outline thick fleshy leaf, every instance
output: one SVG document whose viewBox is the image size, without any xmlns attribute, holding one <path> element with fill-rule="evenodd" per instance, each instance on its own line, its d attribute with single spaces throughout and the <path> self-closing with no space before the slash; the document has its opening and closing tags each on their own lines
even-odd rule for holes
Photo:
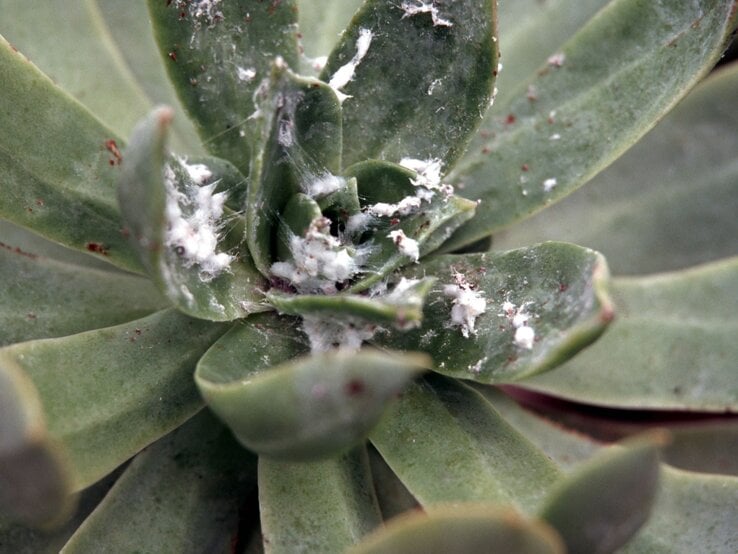
<svg viewBox="0 0 738 554">
<path fill-rule="evenodd" d="M 434 278 L 425 278 L 400 289 L 395 288 L 392 293 L 377 297 L 345 294 L 331 295 L 290 295 L 282 293 L 267 293 L 266 297 L 270 304 L 281 313 L 292 315 L 310 315 L 340 318 L 350 318 L 407 329 L 420 324 L 423 314 L 423 303 L 430 288 L 434 282 Z"/>
<path fill-rule="evenodd" d="M 702 266 L 686 271 L 639 278 L 621 278 L 613 281 L 612 294 L 622 314 L 602 340 L 550 375 L 542 375 L 526 381 L 526 387 L 586 403 L 619 407 L 709 411 L 718 412 L 738 410 L 738 382 L 735 378 L 734 360 L 738 358 L 738 346 L 735 339 L 738 328 L 738 294 L 735 287 L 738 282 L 738 257 L 721 262 Z"/>
<path fill-rule="evenodd" d="M 25 228 L 14 224 L 4 219 L 0 219 L 0 235 L 2 242 L 13 250 L 17 248 L 27 254 L 48 258 L 67 264 L 117 273 L 123 273 L 124 271 L 86 252 L 71 249 L 49 240 Z"/>
<path fill-rule="evenodd" d="M 498 92 L 495 98 L 493 113 L 503 113 L 507 106 L 522 90 L 535 96 L 537 89 L 527 90 L 528 81 L 537 69 L 584 25 L 593 16 L 611 0 L 561 0 L 541 2 L 537 0 L 502 1 L 498 8 L 499 43 L 504 65 L 498 73 L 496 84 Z M 483 145 L 483 135 L 475 138 L 469 150 L 473 152 Z"/>
<path fill-rule="evenodd" d="M 45 432 L 42 411 L 32 383 L 17 367 L 1 364 L 0 369 L 0 511 L 4 516 L 10 515 L 11 520 L 23 522 L 28 525 L 52 527 L 64 521 L 75 505 L 70 495 L 72 486 L 70 472 L 66 459 L 56 443 L 48 440 Z"/>
<path fill-rule="evenodd" d="M 476 128 L 490 101 L 498 55 L 495 39 L 495 3 L 490 0 L 459 0 L 438 6 L 425 2 L 405 2 L 401 4 L 376 0 L 368 0 L 352 19 L 322 73 L 322 78 L 348 96 L 343 103 L 344 145 L 344 163 L 348 165 L 371 158 L 380 158 L 396 162 L 405 157 L 440 160 L 444 168 L 450 166 L 461 154 L 470 135 Z"/>
<path fill-rule="evenodd" d="M 63 9 L 52 5 L 41 6 L 12 0 L 0 0 L 0 12 L 3 16 L 0 26 L 0 33 L 63 89 L 84 105 L 120 136 L 127 136 L 138 119 L 160 102 L 169 102 L 173 93 L 167 82 L 163 66 L 157 56 L 144 3 L 140 0 L 125 2 L 126 9 L 115 9 L 116 0 L 66 0 Z M 119 40 L 129 33 L 131 38 L 123 45 Z M 135 59 L 130 58 L 133 45 L 138 52 Z M 176 136 L 177 146 L 185 144 Z"/>
<path fill-rule="evenodd" d="M 298 53 L 296 33 L 297 9 L 294 0 L 266 3 L 255 0 L 237 0 L 226 2 L 200 2 L 147 0 L 154 27 L 154 33 L 170 77 L 183 104 L 194 120 L 202 141 L 209 152 L 232 163 L 244 174 L 248 174 L 251 150 L 259 145 L 252 143 L 250 133 L 242 131 L 251 124 L 248 119 L 256 110 L 254 95 L 264 79 L 268 78 L 275 58 L 280 57 L 292 68 L 298 68 Z"/>
<path fill-rule="evenodd" d="M 0 370 L 5 374 L 25 372 L 33 385 L 24 404 L 35 402 L 43 412 L 43 420 L 37 421 L 34 439 L 45 449 L 60 443 L 63 447 L 63 453 L 70 462 L 72 488 L 77 491 L 97 480 L 145 446 L 176 427 L 202 407 L 202 402 L 192 380 L 192 372 L 199 357 L 225 330 L 222 325 L 191 319 L 173 310 L 168 310 L 126 324 L 61 338 L 27 342 L 0 349 Z M 14 417 L 4 417 L 0 422 L 0 437 L 12 428 Z"/>
<path fill-rule="evenodd" d="M 371 441 L 394 472 L 423 506 L 446 502 L 493 502 L 511 505 L 532 514 L 539 506 L 547 489 L 559 478 L 559 472 L 546 456 L 503 420 L 488 402 L 477 393 L 466 386 L 438 375 L 410 385 L 396 406 L 371 435 Z"/>
<path fill-rule="evenodd" d="M 291 72 L 281 63 L 276 63 L 265 86 L 260 92 L 258 115 L 254 117 L 254 144 L 258 145 L 252 152 L 247 209 L 247 240 L 256 265 L 263 274 L 268 275 L 274 256 L 279 225 L 279 217 L 295 194 L 302 192 L 318 199 L 319 195 L 314 183 L 328 180 L 339 184 L 343 181 L 336 176 L 340 167 L 342 138 L 340 105 L 334 91 L 324 83 L 314 79 L 300 77 Z"/>
<path fill-rule="evenodd" d="M 4 284 L 0 290 L 0 346 L 28 340 L 62 336 L 134 320 L 167 306 L 166 300 L 145 280 L 135 276 L 81 267 L 38 256 L 2 242 L 0 246 L 0 282 Z"/>
<path fill-rule="evenodd" d="M 62 550 L 64 554 L 99 552 L 227 552 L 238 529 L 239 508 L 246 497 L 256 486 L 256 460 L 233 440 L 228 431 L 209 413 L 203 412 L 166 437 L 152 445 L 134 459 L 104 499 L 74 534 Z"/>
<path fill-rule="evenodd" d="M 300 34 L 304 57 L 303 65 L 309 66 L 305 69 L 322 69 L 322 67 L 315 68 L 315 64 L 322 60 L 316 58 L 327 57 L 340 38 L 341 34 L 348 25 L 352 16 L 362 4 L 363 0 L 298 0 Z"/>
<path fill-rule="evenodd" d="M 422 327 L 405 332 L 378 336 L 377 343 L 397 349 L 420 349 L 433 356 L 435 371 L 454 377 L 485 382 L 508 382 L 555 367 L 598 338 L 613 317 L 613 309 L 605 289 L 607 271 L 604 259 L 593 251 L 562 243 L 546 243 L 508 252 L 433 257 L 419 267 L 406 270 L 406 276 L 426 274 L 437 276 L 438 284 L 431 290 L 426 304 Z M 480 297 L 486 301 L 485 309 L 476 309 Z"/>
<path fill-rule="evenodd" d="M 147 271 L 163 294 L 181 311 L 198 318 L 220 321 L 232 320 L 266 308 L 260 304 L 262 295 L 258 290 L 264 283 L 253 265 L 247 250 L 241 244 L 244 229 L 241 217 L 224 210 L 222 193 L 212 194 L 217 182 L 226 190 L 230 187 L 221 183 L 231 183 L 238 188 L 244 178 L 233 166 L 222 160 L 216 160 L 214 164 L 188 164 L 187 160 L 166 155 L 165 140 L 172 114 L 168 108 L 161 108 L 153 113 L 137 127 L 125 152 L 127 161 L 121 177 L 118 193 L 120 207 L 129 230 L 131 241 Z M 225 224 L 232 227 L 224 231 Z"/>
<path fill-rule="evenodd" d="M 179 102 L 176 92 L 167 74 L 164 60 L 158 55 L 158 48 L 154 40 L 153 31 L 145 0 L 135 0 L 122 3 L 117 0 L 87 0 L 86 3 L 96 20 L 104 26 L 102 40 L 111 52 L 111 56 L 121 68 L 121 72 L 130 83 L 135 79 L 135 84 L 150 100 L 150 104 L 145 106 L 140 104 L 130 111 L 131 121 L 120 133 L 127 137 L 139 119 L 157 105 L 168 105 L 174 110 L 175 115 L 172 127 L 172 145 L 178 151 L 191 155 L 204 153 L 204 149 L 192 123 Z M 96 77 L 96 73 L 86 69 L 85 75 Z M 92 81 L 98 86 L 100 80 L 96 78 Z M 76 34 L 81 31 L 77 27 Z"/>
<path fill-rule="evenodd" d="M 85 109 L 57 87 L 22 55 L 0 36 L 0 91 L 4 107 L 0 112 L 0 181 L 3 191 L 0 201 L 0 216 L 71 248 L 89 252 L 117 266 L 134 271 L 140 271 L 140 264 L 122 233 L 122 225 L 115 200 L 115 182 L 121 168 L 120 140 Z"/>
<path fill-rule="evenodd" d="M 661 470 L 661 486 L 651 517 L 642 530 L 622 551 L 631 554 L 692 554 L 696 552 L 732 552 L 738 548 L 738 537 L 735 532 L 735 506 L 738 502 L 738 478 L 732 477 L 707 475 L 677 470 L 664 465 Z M 522 409 L 509 399 L 488 387 L 486 395 L 516 429 L 532 441 L 563 469 L 570 469 L 587 458 L 601 446 L 579 433 L 569 432 L 559 425 L 555 425 Z"/>
<path fill-rule="evenodd" d="M 641 528 L 648 518 L 655 500 L 659 481 L 659 461 L 658 448 L 664 439 L 663 435 L 646 438 L 635 439 L 624 448 L 609 450 L 587 462 L 574 473 L 555 487 L 541 512 L 541 518 L 553 526 L 563 539 L 570 554 L 611 553 L 621 547 Z"/>
<path fill-rule="evenodd" d="M 493 112 L 481 128 L 487 141 L 482 148 L 473 150 L 454 170 L 450 180 L 461 188 L 467 198 L 481 198 L 487 207 L 451 238 L 446 248 L 452 250 L 501 229 L 567 195 L 609 164 L 650 129 L 718 60 L 735 25 L 736 15 L 732 0 L 702 0 L 692 3 L 658 1 L 643 3 L 638 0 L 614 0 L 550 58 L 529 83 L 536 88 L 536 100 L 530 101 L 526 89 L 501 112 Z"/>
<path fill-rule="evenodd" d="M 297 463 L 271 460 L 264 458 L 259 458 L 259 498 L 261 522 L 266 554 L 291 554 L 295 552 L 318 552 L 328 554 L 342 554 L 346 548 L 356 543 L 381 523 L 381 517 L 374 493 L 365 449 L 361 446 L 341 456 L 322 461 Z"/>
<path fill-rule="evenodd" d="M 314 459 L 342 451 L 360 441 L 378 421 L 387 405 L 428 362 L 424 356 L 407 354 L 392 356 L 369 351 L 320 354 L 294 359 L 290 354 L 305 350 L 304 339 L 295 330 L 296 322 L 268 314 L 248 318 L 246 325 L 235 328 L 213 347 L 197 366 L 196 381 L 204 398 L 213 411 L 230 426 L 241 443 L 262 455 L 285 459 Z M 237 355 L 229 362 L 220 362 L 233 353 Z"/>
<path fill-rule="evenodd" d="M 539 522 L 529 522 L 522 518 L 513 510 L 504 510 L 499 507 L 475 504 L 460 504 L 451 506 L 434 506 L 430 513 L 414 512 L 395 518 L 385 527 L 371 535 L 356 547 L 350 550 L 350 554 L 404 554 L 412 552 L 427 554 L 445 554 L 451 552 L 458 554 L 500 553 L 513 554 L 564 554 L 564 549 L 561 540 L 553 529 Z"/>
<path fill-rule="evenodd" d="M 738 150 L 738 63 L 715 73 L 692 92 L 650 133 L 622 157 L 585 187 L 557 205 L 495 237 L 495 245 L 503 248 L 548 239 L 567 240 L 603 251 L 614 274 L 638 274 L 673 270 L 738 254 L 735 238 L 738 234 L 738 166 L 735 155 Z"/>
</svg>

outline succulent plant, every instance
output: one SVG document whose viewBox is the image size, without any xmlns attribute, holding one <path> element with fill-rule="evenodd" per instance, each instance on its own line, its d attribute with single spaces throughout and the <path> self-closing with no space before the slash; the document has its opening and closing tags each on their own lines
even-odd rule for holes
<svg viewBox="0 0 738 554">
<path fill-rule="evenodd" d="M 264 0 L 71 0 L 60 8 L 1 0 L 0 48 L 0 275 L 0 549 L 4 552 L 612 552 L 732 552 L 736 550 L 736 422 L 674 428 L 670 446 L 658 431 L 607 447 L 519 407 L 560 399 L 548 415 L 602 439 L 618 438 L 649 426 L 595 419 L 571 403 L 700 421 L 738 408 L 735 241 L 738 66 L 728 66 L 704 80 L 671 114 L 667 114 L 715 65 L 736 27 L 736 3 L 725 0 L 682 2 L 623 0 L 494 1 Z M 619 277 L 611 279 L 601 250 Z"/>
</svg>

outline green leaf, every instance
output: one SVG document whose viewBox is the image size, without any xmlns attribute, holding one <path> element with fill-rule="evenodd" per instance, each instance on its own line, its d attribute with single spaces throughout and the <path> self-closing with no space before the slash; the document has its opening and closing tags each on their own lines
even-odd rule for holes
<svg viewBox="0 0 738 554">
<path fill-rule="evenodd" d="M 46 239 L 36 233 L 0 218 L 0 237 L 2 237 L 2 243 L 9 247 L 14 251 L 18 248 L 25 253 L 39 257 L 49 258 L 67 264 L 116 273 L 125 273 L 119 269 L 107 262 L 87 253 L 71 249 Z"/>
<path fill-rule="evenodd" d="M 165 307 L 167 303 L 147 281 L 135 276 L 81 267 L 38 256 L 2 242 L 0 246 L 0 282 L 4 283 L 0 291 L 0 346 L 40 338 L 48 338 L 68 335 L 91 329 L 109 326 L 133 320 Z"/>
<path fill-rule="evenodd" d="M 713 422 L 679 425 L 668 429 L 671 436 L 671 442 L 663 449 L 662 456 L 664 462 L 677 468 L 698 472 L 723 474 L 727 475 L 738 476 L 738 424 L 735 420 L 719 421 Z"/>
<path fill-rule="evenodd" d="M 570 193 L 608 165 L 649 130 L 718 60 L 735 25 L 734 1 L 728 0 L 703 0 L 693 3 L 675 3 L 664 1 L 614 0 L 584 27 L 528 82 L 537 89 L 537 100 L 529 101 L 525 88 L 502 112 L 492 111 L 481 130 L 487 140 L 483 148 L 472 150 L 450 175 L 450 181 L 463 189 L 464 195 L 473 199 L 480 198 L 488 208 L 457 232 L 444 248 L 452 250 L 506 227 Z"/>
<path fill-rule="evenodd" d="M 738 234 L 738 194 L 738 166 L 735 155 L 738 150 L 738 136 L 735 131 L 738 124 L 738 63 L 715 73 L 698 86 L 654 129 L 620 159 L 569 198 L 527 221 L 495 237 L 495 244 L 503 248 L 544 239 L 567 240 L 603 251 L 614 274 L 641 274 L 678 269 L 738 254 L 735 238 Z"/>
<path fill-rule="evenodd" d="M 439 279 L 427 297 L 422 327 L 401 333 L 394 332 L 377 337 L 378 344 L 398 349 L 421 349 L 433 357 L 435 371 L 458 378 L 487 382 L 507 382 L 550 369 L 563 362 L 599 337 L 613 317 L 613 309 L 605 289 L 607 271 L 604 259 L 593 251 L 562 243 L 546 243 L 531 247 L 507 252 L 434 257 L 417 268 L 412 267 L 405 271 L 407 277 L 429 273 Z M 483 313 L 468 323 L 474 312 L 475 304 L 467 300 L 472 295 L 484 298 L 486 304 Z M 530 342 L 518 331 L 526 326 L 536 337 Z"/>
<path fill-rule="evenodd" d="M 734 552 L 738 547 L 738 537 L 735 531 L 735 507 L 738 502 L 738 478 L 732 477 L 704 475 L 662 467 L 661 489 L 649 521 L 633 541 L 621 549 L 624 554 L 691 554 L 695 552 Z"/>
<path fill-rule="evenodd" d="M 530 514 L 537 509 L 547 489 L 559 478 L 559 472 L 546 456 L 503 420 L 488 402 L 467 386 L 439 376 L 435 376 L 413 384 L 407 388 L 397 405 L 371 434 L 370 440 L 402 482 L 424 507 L 438 503 L 461 502 L 494 502 L 512 505 Z"/>
<path fill-rule="evenodd" d="M 190 154 L 204 154 L 203 147 L 192 123 L 187 116 L 167 75 L 164 61 L 158 54 L 158 48 L 154 40 L 153 31 L 145 0 L 135 0 L 122 3 L 117 0 L 86 0 L 89 9 L 104 28 L 102 40 L 111 51 L 116 63 L 122 66 L 122 72 L 129 81 L 135 79 L 135 83 L 150 100 L 150 104 L 145 107 L 140 104 L 130 112 L 131 120 L 126 128 L 120 131 L 124 136 L 128 136 L 140 118 L 157 105 L 170 105 L 175 113 L 172 129 L 172 144 L 175 149 Z M 96 74 L 87 70 L 84 75 L 95 76 Z M 99 79 L 95 79 L 96 84 L 100 86 Z M 81 31 L 77 27 L 76 34 Z"/>
<path fill-rule="evenodd" d="M 43 416 L 38 415 L 34 437 L 40 446 L 48 449 L 60 443 L 70 463 L 72 490 L 78 490 L 96 481 L 145 446 L 176 427 L 200 409 L 202 402 L 192 380 L 192 372 L 199 357 L 224 331 L 224 326 L 188 318 L 170 309 L 123 325 L 83 333 L 63 338 L 32 341 L 0 349 L 0 373 L 25 372 L 33 385 L 26 395 L 26 403 L 36 403 Z M 0 419 L 0 437 L 13 427 L 13 417 Z"/>
<path fill-rule="evenodd" d="M 4 107 L 0 112 L 0 174 L 2 178 L 3 194 L 0 198 L 0 216 L 66 246 L 91 253 L 119 267 L 133 271 L 140 271 L 140 264 L 122 233 L 122 224 L 115 201 L 115 182 L 120 170 L 120 140 L 85 109 L 58 88 L 23 56 L 13 50 L 12 46 L 0 37 L 0 91 Z"/>
<path fill-rule="evenodd" d="M 732 477 L 707 475 L 677 470 L 664 465 L 661 469 L 661 485 L 651 517 L 642 530 L 622 551 L 631 554 L 692 554 L 696 552 L 733 552 L 738 546 L 738 539 L 735 532 L 735 506 L 738 501 L 738 478 Z M 522 409 L 513 402 L 490 387 L 485 387 L 487 396 L 515 428 L 538 446 L 561 467 L 569 469 L 577 463 L 587 458 L 602 446 L 579 433 L 574 433 Z"/>
<path fill-rule="evenodd" d="M 32 383 L 17 367 L 1 363 L 0 368 L 0 512 L 14 520 L 36 527 L 43 526 L 51 528 L 61 523 L 70 515 L 75 503 L 71 495 L 71 473 L 64 455 L 56 443 L 47 439 L 44 427 L 42 411 Z"/>
<path fill-rule="evenodd" d="M 462 153 L 467 141 L 490 102 L 498 53 L 495 40 L 495 3 L 490 0 L 458 0 L 439 7 L 424 2 L 424 9 L 411 7 L 422 3 L 407 3 L 408 7 L 391 2 L 368 0 L 352 19 L 335 50 L 331 54 L 321 76 L 349 97 L 343 102 L 344 148 L 344 164 L 349 165 L 373 157 L 396 162 L 405 157 L 440 160 L 444 168 L 450 166 Z M 342 87 L 341 74 L 353 67 L 353 78 Z M 371 32 L 371 41 L 366 52 L 359 48 L 359 36 L 363 44 L 369 36 Z"/>
<path fill-rule="evenodd" d="M 527 95 L 528 82 L 533 74 L 545 63 L 547 58 L 553 54 L 602 8 L 611 0 L 558 0 L 542 2 L 538 0 L 517 0 L 513 2 L 502 2 L 498 9 L 499 42 L 503 57 L 504 66 L 497 76 L 496 86 L 499 90 L 494 103 L 494 112 L 503 113 L 510 102 L 524 90 Z M 490 137 L 476 136 L 469 150 L 475 152 Z M 537 94 L 537 89 L 529 90 L 533 95 Z"/>
<path fill-rule="evenodd" d="M 256 460 L 233 441 L 228 430 L 205 411 L 148 448 L 134 459 L 90 517 L 81 525 L 63 549 L 64 554 L 108 551 L 123 552 L 226 552 L 238 528 L 239 506 L 256 485 Z"/>
<path fill-rule="evenodd" d="M 301 45 L 304 50 L 303 66 L 305 71 L 313 69 L 312 64 L 316 60 L 310 59 L 328 55 L 350 21 L 352 16 L 362 4 L 363 0 L 298 0 L 299 14 L 299 23 L 301 38 Z"/>
<path fill-rule="evenodd" d="M 260 304 L 262 296 L 258 289 L 264 283 L 253 265 L 247 250 L 241 245 L 244 229 L 240 216 L 223 210 L 224 193 L 212 194 L 216 182 L 234 183 L 237 187 L 244 179 L 233 166 L 221 160 L 211 165 L 190 165 L 186 160 L 167 155 L 164 145 L 172 114 L 168 108 L 162 108 L 152 114 L 137 127 L 125 152 L 127 159 L 119 185 L 119 205 L 130 230 L 130 239 L 144 266 L 160 290 L 179 310 L 195 317 L 217 321 L 232 320 L 267 308 Z M 223 230 L 224 225 L 231 225 L 231 229 Z"/>
<path fill-rule="evenodd" d="M 516 512 L 482 504 L 461 504 L 457 505 L 434 507 L 430 513 L 412 512 L 394 519 L 385 527 L 371 535 L 356 547 L 350 550 L 350 554 L 403 554 L 413 552 L 428 554 L 471 554 L 499 552 L 509 554 L 564 554 L 564 549 L 561 540 L 551 528 L 539 522 L 529 522 L 520 517 Z"/>
<path fill-rule="evenodd" d="M 157 42 L 170 77 L 183 104 L 191 116 L 207 150 L 217 156 L 231 162 L 244 174 L 248 174 L 251 150 L 260 146 L 250 141 L 248 130 L 249 118 L 257 109 L 253 97 L 263 80 L 269 76 L 275 58 L 280 57 L 291 67 L 298 68 L 296 29 L 297 10 L 294 0 L 266 3 L 255 0 L 238 0 L 227 2 L 192 3 L 179 1 L 167 2 L 147 0 Z"/>
<path fill-rule="evenodd" d="M 294 195 L 301 192 L 319 200 L 320 190 L 313 185 L 322 180 L 334 181 L 339 187 L 346 184 L 345 180 L 336 176 L 340 168 L 342 138 L 340 105 L 333 89 L 315 79 L 299 77 L 287 69 L 283 63 L 275 63 L 265 88 L 260 93 L 258 112 L 254 119 L 254 144 L 249 179 L 248 201 L 246 209 L 248 225 L 247 241 L 257 266 L 264 275 L 268 275 L 276 247 L 280 216 Z"/>
<path fill-rule="evenodd" d="M 570 554 L 611 553 L 624 545 L 647 521 L 657 493 L 659 478 L 659 461 L 658 448 L 664 441 L 664 435 L 635 439 L 620 449 L 612 449 L 592 459 L 555 487 L 541 511 L 541 517 L 560 533 Z"/>
<path fill-rule="evenodd" d="M 235 328 L 213 347 L 198 365 L 195 378 L 201 393 L 212 410 L 229 425 L 240 442 L 261 455 L 284 459 L 314 459 L 339 452 L 359 442 L 378 421 L 386 406 L 427 363 L 426 357 L 409 354 L 392 356 L 369 351 L 319 354 L 294 359 L 293 353 L 305 350 L 304 341 L 295 330 L 296 322 L 268 314 L 250 317 L 246 326 Z M 218 363 L 235 352 L 237 356 L 229 363 Z"/>
<path fill-rule="evenodd" d="M 281 313 L 292 315 L 311 315 L 350 319 L 355 318 L 359 320 L 406 329 L 419 325 L 422 319 L 424 300 L 434 281 L 433 277 L 411 282 L 398 282 L 389 294 L 377 297 L 345 294 L 329 295 L 296 295 L 268 292 L 266 297 L 270 304 Z"/>
<path fill-rule="evenodd" d="M 552 374 L 538 376 L 525 382 L 526 387 L 585 403 L 627 408 L 689 410 L 718 412 L 738 410 L 738 387 L 733 360 L 738 359 L 738 346 L 735 339 L 738 328 L 738 295 L 735 290 L 738 279 L 738 257 L 723 262 L 705 265 L 686 271 L 639 278 L 621 278 L 613 281 L 612 294 L 621 315 L 603 339 Z"/>
<path fill-rule="evenodd" d="M 382 522 L 374 493 L 365 449 L 361 446 L 341 456 L 317 462 L 297 463 L 271 460 L 266 458 L 259 458 L 259 497 L 262 531 L 264 536 L 265 552 L 271 554 L 302 552 L 318 552 L 328 554 L 340 554 Z"/>
<path fill-rule="evenodd" d="M 158 103 L 170 101 L 172 94 L 164 73 L 164 67 L 157 58 L 145 6 L 140 0 L 125 2 L 126 9 L 115 10 L 115 0 L 66 0 L 64 6 L 46 5 L 41 6 L 12 0 L 0 0 L 0 11 L 3 15 L 0 32 L 58 85 L 86 107 L 120 136 L 127 136 L 138 119 Z M 119 41 L 128 33 L 130 37 L 123 46 Z M 130 58 L 134 49 L 137 55 L 135 59 Z"/>
</svg>

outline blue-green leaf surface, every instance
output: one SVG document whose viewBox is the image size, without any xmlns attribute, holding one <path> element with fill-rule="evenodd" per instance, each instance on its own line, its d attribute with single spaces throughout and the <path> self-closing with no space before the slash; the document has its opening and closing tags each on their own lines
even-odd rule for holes
<svg viewBox="0 0 738 554">
<path fill-rule="evenodd" d="M 200 356 L 225 330 L 222 325 L 191 319 L 173 310 L 167 310 L 124 324 L 61 338 L 40 340 L 17 344 L 0 349 L 0 371 L 24 375 L 31 381 L 23 405 L 37 405 L 35 440 L 46 449 L 61 443 L 64 457 L 69 460 L 72 488 L 78 490 L 96 481 L 142 448 L 179 425 L 203 406 L 192 378 L 192 373 Z M 7 426 L 12 426 L 13 417 L 4 417 L 0 422 L 0 437 L 5 434 Z"/>
<path fill-rule="evenodd" d="M 152 445 L 134 459 L 94 511 L 76 531 L 61 552 L 67 554 L 95 552 L 147 552 L 166 553 L 197 552 L 226 552 L 239 529 L 239 508 L 256 485 L 256 459 L 235 442 L 226 428 L 207 412 L 202 412 L 173 432 Z"/>
<path fill-rule="evenodd" d="M 461 155 L 464 146 L 488 106 L 491 95 L 498 54 L 495 42 L 495 3 L 490 0 L 461 0 L 436 4 L 415 2 L 396 3 L 377 0 L 368 0 L 356 13 L 320 76 L 350 97 L 343 101 L 344 145 L 344 164 L 348 165 L 371 158 L 380 158 L 397 163 L 402 158 L 439 159 L 446 168 Z M 341 76 L 344 72 L 353 76 L 346 84 Z M 363 48 L 370 35 L 368 49 Z M 422 4 L 425 9 L 412 9 Z"/>
<path fill-rule="evenodd" d="M 170 77 L 183 104 L 193 119 L 204 145 L 209 152 L 232 163 L 247 175 L 252 149 L 256 147 L 248 130 L 250 116 L 257 110 L 253 97 L 263 80 L 269 77 L 271 65 L 277 57 L 296 70 L 298 66 L 298 53 L 296 32 L 297 10 L 294 0 L 263 2 L 259 0 L 233 0 L 226 2 L 200 2 L 147 0 L 156 39 Z"/>
<path fill-rule="evenodd" d="M 738 162 L 735 155 L 738 150 L 738 64 L 734 63 L 716 72 L 697 87 L 653 130 L 611 166 L 570 197 L 530 219 L 495 236 L 495 247 L 506 248 L 541 240 L 566 240 L 597 249 L 605 255 L 614 274 L 641 274 L 679 269 L 738 254 L 738 217 Z"/>
<path fill-rule="evenodd" d="M 702 0 L 693 3 L 662 1 L 614 0 L 555 53 L 528 82 L 537 89 L 536 100 L 530 100 L 527 87 L 520 87 L 514 100 L 499 110 L 491 110 L 482 128 L 482 134 L 450 176 L 451 181 L 469 198 L 482 200 L 487 207 L 452 237 L 445 248 L 452 250 L 506 227 L 572 192 L 608 165 L 649 130 L 712 66 L 721 55 L 737 19 L 733 0 Z"/>
<path fill-rule="evenodd" d="M 264 550 L 266 554 L 291 554 L 295 552 L 318 552 L 328 554 L 340 554 L 380 524 L 381 518 L 374 493 L 365 448 L 359 447 L 341 456 L 322 461 L 297 463 L 276 461 L 263 458 L 259 459 L 259 497 L 261 522 L 264 539 Z"/>
</svg>

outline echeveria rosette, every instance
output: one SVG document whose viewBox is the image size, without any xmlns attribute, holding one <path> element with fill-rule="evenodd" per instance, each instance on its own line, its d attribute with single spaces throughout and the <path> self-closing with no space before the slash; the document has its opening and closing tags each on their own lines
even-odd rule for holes
<svg viewBox="0 0 738 554">
<path fill-rule="evenodd" d="M 94 551 L 104 540 L 120 549 L 198 548 L 204 542 L 244 549 L 252 539 L 236 535 L 235 509 L 258 481 L 261 527 L 268 551 L 344 551 L 388 516 L 420 503 L 429 515 L 402 519 L 358 549 L 421 548 L 433 527 L 472 552 L 478 539 L 505 549 L 511 540 L 533 552 L 555 552 L 578 543 L 566 521 L 605 509 L 608 527 L 624 530 L 614 539 L 608 529 L 587 538 L 587 548 L 608 548 L 627 540 L 649 514 L 626 526 L 630 513 L 597 502 L 597 474 L 640 493 L 639 506 L 648 506 L 656 493 L 656 444 L 648 441 L 595 461 L 570 480 L 544 454 L 536 429 L 524 425 L 486 383 L 508 383 L 551 369 L 597 338 L 612 317 L 603 258 L 591 250 L 557 242 L 503 252 L 433 255 L 456 230 L 446 250 L 468 243 L 572 191 L 640 136 L 712 64 L 735 20 L 729 1 L 679 7 L 615 0 L 561 49 L 559 41 L 583 22 L 552 17 L 538 3 L 515 15 L 531 34 L 542 25 L 554 42 L 540 49 L 513 45 L 523 35 L 502 34 L 508 72 L 542 70 L 530 81 L 505 89 L 464 156 L 465 146 L 491 101 L 498 64 L 492 2 L 365 2 L 316 77 L 305 77 L 320 61 L 301 59 L 297 28 L 319 8 L 294 2 L 151 0 L 150 8 L 164 63 L 210 157 L 193 148 L 192 133 L 169 109 L 157 109 L 130 135 L 131 114 L 106 118 L 95 101 L 86 104 L 117 130 L 113 133 L 6 45 L 1 53 L 4 89 L 16 109 L 4 112 L 1 166 L 10 193 L 0 204 L 0 215 L 63 244 L 149 278 L 56 262 L 38 254 L 76 261 L 68 251 L 4 226 L 14 241 L 3 252 L 7 291 L 0 295 L 3 316 L 13 327 L 0 351 L 0 468 L 1 499 L 27 521 L 47 524 L 69 512 L 69 491 L 84 489 L 151 442 L 158 441 L 132 462 L 94 513 L 76 528 L 102 492 L 88 487 L 76 520 L 47 539 L 0 521 L 0 540 L 12 549 Z M 105 37 L 103 53 L 121 47 L 111 67 L 124 80 L 145 77 L 140 89 L 158 102 L 172 103 L 172 95 L 157 96 L 160 62 L 116 28 Z M 115 1 L 99 0 L 73 10 L 91 17 L 90 38 L 117 18 Z M 344 27 L 325 16 L 304 30 L 308 51 Z M 190 419 L 204 400 L 245 446 L 261 454 L 256 471 L 252 458 L 209 413 Z M 318 245 L 325 256 L 317 279 L 297 279 Z M 668 530 L 679 515 L 657 503 L 656 532 Z M 642 42 L 603 31 L 637 24 Z M 626 289 L 628 307 L 660 282 Z M 90 297 L 108 287 L 108 309 L 89 309 Z M 604 103 L 601 96 L 614 79 L 628 90 Z M 53 147 L 39 155 L 29 146 L 44 131 Z M 683 477 L 677 490 L 668 472 L 665 487 L 672 496 L 697 482 Z M 600 141 L 593 120 L 610 127 L 612 141 Z M 660 82 L 643 80 L 644 68 L 666 73 Z M 666 298 L 678 298 L 681 282 L 667 283 Z M 339 6 L 326 0 L 314 3 L 329 14 Z M 26 277 L 42 280 L 22 297 Z M 604 54 L 610 48 L 631 54 L 629 60 Z M 629 115 L 614 122 L 608 115 L 619 108 Z M 524 517 L 489 505 L 510 504 Z M 568 508 L 567 493 L 579 497 L 576 510 Z M 14 325 L 13 312 L 24 313 L 23 325 Z M 385 405 L 405 389 L 383 418 Z M 354 355 L 332 345 L 359 347 Z M 84 88 L 69 88 L 84 102 Z M 720 270 L 707 281 L 726 281 Z M 19 17 L 25 8 L 5 5 Z M 48 294 L 57 287 L 67 301 Z"/>
</svg>

